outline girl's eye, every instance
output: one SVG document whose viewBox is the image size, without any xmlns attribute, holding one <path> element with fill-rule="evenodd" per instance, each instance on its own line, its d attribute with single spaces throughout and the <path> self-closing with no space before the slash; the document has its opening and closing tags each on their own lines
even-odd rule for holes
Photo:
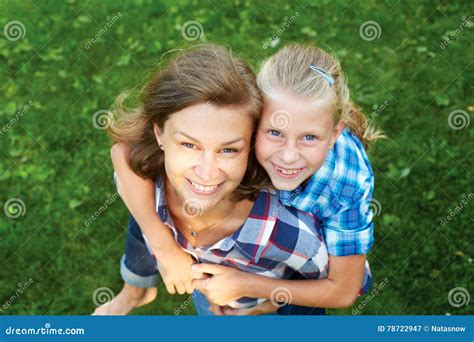
<svg viewBox="0 0 474 342">
<path fill-rule="evenodd" d="M 281 134 L 279 131 L 275 130 L 269 130 L 268 133 L 272 136 L 278 137 L 282 135 Z"/>
<path fill-rule="evenodd" d="M 222 152 L 226 154 L 230 154 L 237 153 L 238 151 L 237 149 L 233 148 L 225 148 L 221 150 Z"/>
<path fill-rule="evenodd" d="M 302 138 L 306 141 L 313 141 L 317 140 L 317 136 L 313 135 L 306 135 Z"/>
</svg>

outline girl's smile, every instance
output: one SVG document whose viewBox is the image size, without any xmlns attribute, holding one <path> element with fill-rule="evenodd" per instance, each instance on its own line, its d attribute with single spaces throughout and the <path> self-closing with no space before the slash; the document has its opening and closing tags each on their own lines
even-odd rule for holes
<svg viewBox="0 0 474 342">
<path fill-rule="evenodd" d="M 303 174 L 306 167 L 300 168 L 285 168 L 278 165 L 274 163 L 271 163 L 274 169 L 279 176 L 284 178 L 291 179 L 297 178 Z"/>
</svg>

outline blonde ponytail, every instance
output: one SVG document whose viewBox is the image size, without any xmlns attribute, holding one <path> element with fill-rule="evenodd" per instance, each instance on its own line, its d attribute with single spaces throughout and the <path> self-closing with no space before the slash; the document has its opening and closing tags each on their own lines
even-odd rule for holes
<svg viewBox="0 0 474 342">
<path fill-rule="evenodd" d="M 366 149 L 371 143 L 377 141 L 375 140 L 386 138 L 382 131 L 377 129 L 375 126 L 370 124 L 367 118 L 355 104 L 351 103 L 350 109 L 346 115 L 345 121 L 346 125 L 357 137 L 362 143 Z"/>
</svg>

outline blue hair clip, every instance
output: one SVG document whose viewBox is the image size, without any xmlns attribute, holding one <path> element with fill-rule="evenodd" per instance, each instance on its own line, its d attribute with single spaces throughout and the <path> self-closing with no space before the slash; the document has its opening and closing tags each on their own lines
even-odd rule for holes
<svg viewBox="0 0 474 342">
<path fill-rule="evenodd" d="M 322 76 L 329 84 L 330 85 L 332 85 L 334 83 L 334 79 L 324 70 L 315 66 L 311 65 L 310 64 L 310 69 L 316 72 Z"/>
</svg>

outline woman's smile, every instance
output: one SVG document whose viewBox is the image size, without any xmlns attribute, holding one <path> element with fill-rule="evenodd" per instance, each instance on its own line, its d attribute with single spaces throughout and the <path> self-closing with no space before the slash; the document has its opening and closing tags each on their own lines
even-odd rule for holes
<svg viewBox="0 0 474 342">
<path fill-rule="evenodd" d="M 190 189 L 195 193 L 199 195 L 212 195 L 218 192 L 221 187 L 224 183 L 224 182 L 214 185 L 204 185 L 193 181 L 187 178 L 186 179 L 187 183 L 190 185 Z"/>
</svg>

